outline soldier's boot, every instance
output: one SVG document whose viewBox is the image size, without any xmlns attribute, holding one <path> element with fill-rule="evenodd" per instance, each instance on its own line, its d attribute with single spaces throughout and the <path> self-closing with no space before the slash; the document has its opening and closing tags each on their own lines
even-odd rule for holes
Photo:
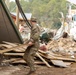
<svg viewBox="0 0 76 75">
<path fill-rule="evenodd" d="M 36 71 L 29 71 L 29 73 L 25 75 L 33 75 L 35 72 Z"/>
<path fill-rule="evenodd" d="M 31 75 L 35 73 L 36 69 L 35 67 L 30 67 L 30 70 L 27 75 Z"/>
</svg>

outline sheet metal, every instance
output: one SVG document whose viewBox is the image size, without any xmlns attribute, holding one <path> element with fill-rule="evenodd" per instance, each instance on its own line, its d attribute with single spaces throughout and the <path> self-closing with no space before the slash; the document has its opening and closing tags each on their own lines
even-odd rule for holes
<svg viewBox="0 0 76 75">
<path fill-rule="evenodd" d="M 1 0 L 0 3 L 0 43 L 2 43 L 2 41 L 12 42 L 17 43 L 23 43 L 22 37 L 21 36 L 15 24 L 14 23 L 12 18 L 11 18 L 9 10 L 8 11 L 6 4 L 5 6 L 4 0 Z"/>
</svg>

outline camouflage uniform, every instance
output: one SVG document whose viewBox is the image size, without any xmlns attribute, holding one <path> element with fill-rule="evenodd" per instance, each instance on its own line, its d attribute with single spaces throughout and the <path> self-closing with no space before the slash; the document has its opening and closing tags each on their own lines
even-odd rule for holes
<svg viewBox="0 0 76 75">
<path fill-rule="evenodd" d="M 39 48 L 39 42 L 40 30 L 38 26 L 36 25 L 35 25 L 32 27 L 30 39 L 33 39 L 34 41 L 34 45 L 28 47 L 25 52 L 23 57 L 24 59 L 27 63 L 30 68 L 30 71 L 34 71 L 35 70 L 34 63 L 34 57 Z"/>
</svg>

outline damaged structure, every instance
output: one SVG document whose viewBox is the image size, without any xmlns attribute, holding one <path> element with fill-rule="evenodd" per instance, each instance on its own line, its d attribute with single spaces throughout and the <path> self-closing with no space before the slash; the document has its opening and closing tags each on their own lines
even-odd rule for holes
<svg viewBox="0 0 76 75">
<path fill-rule="evenodd" d="M 14 43 L 16 42 L 17 43 L 23 43 L 22 37 L 21 36 L 17 28 L 12 19 L 9 11 L 4 1 L 5 0 L 0 0 L 0 43 L 2 43 L 2 41 L 6 41 Z"/>
<path fill-rule="evenodd" d="M 0 36 L 1 34 L 0 39 L 0 54 L 5 55 L 3 56 L 8 56 L 9 58 L 5 60 L 2 60 L 3 63 L 9 62 L 13 64 L 14 63 L 22 63 L 26 64 L 26 63 L 23 59 L 23 57 L 22 59 L 25 50 L 28 46 L 26 42 L 26 44 L 23 44 L 23 41 L 21 36 L 18 30 L 11 17 L 10 14 L 9 10 L 8 10 L 6 5 L 5 4 L 4 0 L 0 0 Z M 52 61 L 52 64 L 57 66 L 64 67 L 68 67 L 71 63 L 72 62 L 76 62 L 76 59 L 74 58 L 68 57 L 72 55 L 65 54 L 67 55 L 64 55 L 66 51 L 65 52 L 65 48 L 63 48 L 66 42 L 64 41 L 70 42 L 67 40 L 62 41 L 63 39 L 59 40 L 51 40 L 48 44 L 47 42 L 46 49 L 48 50 L 44 51 L 39 49 L 38 53 L 36 53 L 36 57 L 37 57 L 41 59 L 39 60 L 36 58 L 37 60 L 38 61 L 34 63 L 39 64 L 44 64 L 48 67 L 51 67 L 50 63 L 51 64 Z M 75 45 L 75 43 L 74 43 L 68 47 L 70 47 L 71 50 L 73 49 L 71 47 L 74 47 Z M 67 61 L 72 61 L 70 62 L 65 62 Z"/>
</svg>

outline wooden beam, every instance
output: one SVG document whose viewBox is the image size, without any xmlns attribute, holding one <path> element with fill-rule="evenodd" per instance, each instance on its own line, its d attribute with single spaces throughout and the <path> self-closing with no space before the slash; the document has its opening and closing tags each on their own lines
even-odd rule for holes
<svg viewBox="0 0 76 75">
<path fill-rule="evenodd" d="M 45 55 L 41 53 L 39 53 L 40 55 L 48 59 L 55 60 L 62 60 L 69 61 L 76 62 L 76 59 L 67 58 L 59 57 L 54 57 L 47 55 Z"/>
<path fill-rule="evenodd" d="M 47 63 L 49 62 L 46 62 L 37 52 L 36 54 L 47 66 L 48 67 L 50 68 L 51 66 Z"/>
<path fill-rule="evenodd" d="M 28 46 L 28 44 L 20 44 L 22 45 L 15 46 L 15 47 L 2 50 L 0 50 L 0 54 L 2 54 L 6 52 L 13 51 L 15 51 L 15 49 L 25 47 L 25 50 Z"/>
<path fill-rule="evenodd" d="M 23 53 L 4 53 L 4 55 L 13 56 L 23 56 L 25 54 Z"/>
</svg>

